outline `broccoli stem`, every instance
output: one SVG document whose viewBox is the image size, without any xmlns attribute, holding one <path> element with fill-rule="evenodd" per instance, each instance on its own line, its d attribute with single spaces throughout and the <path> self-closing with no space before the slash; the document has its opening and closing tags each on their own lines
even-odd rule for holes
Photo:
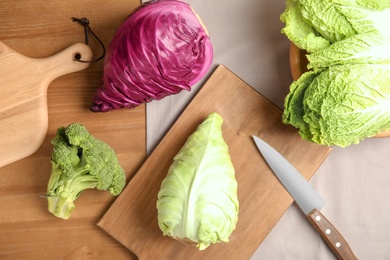
<svg viewBox="0 0 390 260">
<path fill-rule="evenodd" d="M 52 160 L 52 173 L 51 173 L 47 188 L 47 194 L 49 197 L 50 191 L 56 190 L 60 183 L 59 181 L 62 173 L 61 171 L 57 169 L 57 165 Z"/>
<path fill-rule="evenodd" d="M 83 190 L 96 188 L 98 180 L 97 180 L 96 176 L 88 174 L 90 172 L 83 167 L 79 167 L 77 171 L 73 178 L 65 181 L 60 184 L 55 182 L 59 178 L 60 174 L 55 169 L 55 175 L 51 177 L 49 183 L 54 184 L 55 183 L 57 187 L 48 186 L 55 189 L 48 190 L 48 210 L 56 216 L 64 219 L 68 219 L 75 207 L 74 201 L 77 199 Z M 54 181 L 52 183 L 50 181 Z"/>
</svg>

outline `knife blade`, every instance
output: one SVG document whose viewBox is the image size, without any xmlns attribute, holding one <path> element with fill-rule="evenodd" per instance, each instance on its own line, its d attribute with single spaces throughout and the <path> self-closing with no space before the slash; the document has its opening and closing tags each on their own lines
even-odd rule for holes
<svg viewBox="0 0 390 260">
<path fill-rule="evenodd" d="M 253 136 L 256 145 L 267 163 L 279 180 L 294 199 L 296 203 L 301 209 L 311 223 L 324 240 L 328 246 L 339 259 L 358 259 L 346 241 L 340 233 L 320 211 L 326 204 L 323 199 L 297 170 L 293 165 L 271 146 L 257 136 Z"/>
</svg>

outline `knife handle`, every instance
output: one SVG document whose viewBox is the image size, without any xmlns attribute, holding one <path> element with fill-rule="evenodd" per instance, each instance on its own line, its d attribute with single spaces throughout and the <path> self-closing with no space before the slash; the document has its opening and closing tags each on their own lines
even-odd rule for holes
<svg viewBox="0 0 390 260">
<path fill-rule="evenodd" d="M 350 247 L 346 241 L 343 237 L 331 223 L 316 209 L 315 209 L 310 212 L 307 216 L 312 225 L 313 225 L 332 251 L 339 259 L 343 259 L 348 260 L 359 259 L 355 255 Z"/>
</svg>

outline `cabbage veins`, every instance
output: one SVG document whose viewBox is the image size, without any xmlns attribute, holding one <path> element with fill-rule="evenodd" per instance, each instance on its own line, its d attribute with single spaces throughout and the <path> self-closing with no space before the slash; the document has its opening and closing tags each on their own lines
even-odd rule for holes
<svg viewBox="0 0 390 260">
<path fill-rule="evenodd" d="M 223 119 L 218 113 L 212 113 L 206 119 L 188 139 L 180 151 L 175 157 L 166 177 L 162 183 L 157 202 L 158 218 L 158 224 L 164 235 L 186 242 L 195 243 L 200 250 L 206 249 L 209 245 L 220 242 L 228 242 L 230 234 L 236 227 L 238 216 L 239 204 L 237 194 L 237 182 L 235 178 L 235 171 L 229 154 L 228 147 L 223 138 L 221 128 Z"/>
</svg>

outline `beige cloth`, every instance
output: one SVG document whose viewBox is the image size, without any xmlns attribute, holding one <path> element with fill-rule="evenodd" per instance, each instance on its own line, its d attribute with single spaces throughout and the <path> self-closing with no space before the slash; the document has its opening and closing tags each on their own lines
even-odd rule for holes
<svg viewBox="0 0 390 260">
<path fill-rule="evenodd" d="M 390 162 L 387 158 L 390 154 L 390 139 L 366 139 L 362 143 L 345 148 L 334 148 L 330 155 L 311 180 L 312 184 L 328 203 L 321 211 L 338 229 L 344 236 L 360 259 L 390 259 L 390 208 L 389 204 L 390 192 Z M 223 64 L 266 97 L 281 108 L 291 82 L 288 57 L 289 42 L 280 32 L 283 26 L 279 18 L 285 7 L 284 1 L 255 0 L 240 1 L 226 0 L 187 0 L 201 17 L 210 34 L 214 49 L 214 68 L 219 64 Z M 272 259 L 335 259 L 325 244 L 310 225 L 296 205 L 294 203 L 286 212 L 252 257 L 253 260 Z M 151 152 L 174 122 L 204 81 L 200 81 L 191 92 L 184 92 L 147 105 L 147 151 Z"/>
</svg>

